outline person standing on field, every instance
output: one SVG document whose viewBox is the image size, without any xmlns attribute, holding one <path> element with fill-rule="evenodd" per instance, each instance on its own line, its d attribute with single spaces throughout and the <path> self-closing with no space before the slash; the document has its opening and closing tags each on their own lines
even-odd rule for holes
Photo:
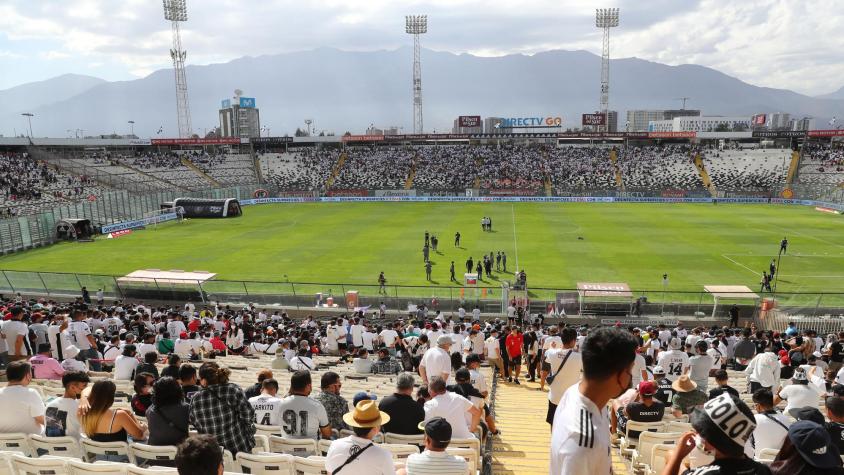
<svg viewBox="0 0 844 475">
<path fill-rule="evenodd" d="M 455 235 L 454 246 L 456 247 L 460 247 L 460 239 L 461 237 L 460 232 L 456 232 Z"/>
</svg>

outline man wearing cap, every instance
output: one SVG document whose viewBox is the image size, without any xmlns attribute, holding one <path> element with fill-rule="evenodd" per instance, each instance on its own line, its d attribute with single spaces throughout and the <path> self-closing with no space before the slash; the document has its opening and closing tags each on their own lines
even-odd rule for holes
<svg viewBox="0 0 844 475">
<path fill-rule="evenodd" d="M 387 374 L 394 375 L 400 373 L 402 370 L 401 364 L 392 357 L 388 349 L 383 347 L 378 350 L 378 359 L 372 363 L 371 372 L 375 374 Z"/>
<path fill-rule="evenodd" d="M 419 372 L 423 380 L 430 384 L 434 378 L 439 377 L 446 381 L 450 378 L 451 369 L 450 348 L 452 344 L 452 340 L 450 336 L 446 335 L 440 335 L 436 340 L 437 346 L 427 350 L 423 356 L 419 366 Z"/>
<path fill-rule="evenodd" d="M 657 361 L 657 365 L 665 369 L 667 379 L 673 382 L 677 380 L 681 375 L 686 374 L 690 366 L 690 362 L 688 354 L 681 349 L 681 339 L 674 337 L 668 341 L 669 351 L 660 352 Z M 660 335 L 660 340 L 662 339 L 662 335 Z"/>
<path fill-rule="evenodd" d="M 667 405 L 671 403 L 673 397 L 674 391 L 672 387 L 672 382 L 665 377 L 665 371 L 661 366 L 656 366 L 653 370 L 654 381 L 657 386 L 657 391 L 655 394 L 655 398 L 664 404 Z"/>
<path fill-rule="evenodd" d="M 432 399 L 424 403 L 425 417 L 426 422 L 435 417 L 443 417 L 451 424 L 454 437 L 459 439 L 474 438 L 474 432 L 478 425 L 481 415 L 481 411 L 467 399 L 453 392 L 448 392 L 443 378 L 437 376 L 433 378 L 429 384 L 429 391 Z"/>
<path fill-rule="evenodd" d="M 629 332 L 613 328 L 600 328 L 591 332 L 581 345 L 583 361 L 583 379 L 566 390 L 555 413 L 552 426 L 549 474 L 608 474 L 612 472 L 610 452 L 610 434 L 607 428 L 609 424 L 606 406 L 609 400 L 621 396 L 631 384 L 634 356 L 638 343 Z"/>
<path fill-rule="evenodd" d="M 786 441 L 770 468 L 773 475 L 791 475 L 795 474 L 806 475 L 822 474 L 827 475 L 840 475 L 844 473 L 840 456 L 840 452 L 828 433 L 821 424 L 808 420 L 799 420 L 790 427 Z"/>
<path fill-rule="evenodd" d="M 627 421 L 642 422 L 660 422 L 664 416 L 665 406 L 661 401 L 653 399 L 658 387 L 654 381 L 641 381 L 638 385 L 637 390 L 636 399 L 625 406 L 621 407 L 616 400 L 613 403 L 618 422 L 617 428 L 619 432 L 623 434 L 627 432 L 626 429 Z M 628 435 L 631 439 L 638 439 L 640 433 L 637 431 L 631 431 Z"/>
<path fill-rule="evenodd" d="M 338 373 L 331 371 L 326 371 L 321 377 L 321 393 L 316 399 L 325 407 L 329 422 L 333 428 L 338 430 L 347 429 L 343 421 L 343 417 L 349 410 L 348 402 L 340 394 L 342 383 Z"/>
<path fill-rule="evenodd" d="M 745 456 L 744 448 L 756 426 L 752 412 L 739 398 L 726 393 L 708 402 L 693 413 L 691 419 L 693 430 L 682 435 L 671 454 L 661 475 L 675 475 L 679 473 L 683 461 L 695 448 L 707 455 L 711 456 L 715 459 L 707 465 L 699 467 L 687 473 L 714 475 L 722 474 L 767 475 L 771 473 L 768 467 Z"/>
<path fill-rule="evenodd" d="M 781 388 L 774 398 L 774 405 L 778 405 L 782 400 L 787 402 L 784 412 L 793 416 L 794 411 L 807 407 L 819 408 L 820 394 L 819 390 L 814 384 L 810 384 L 809 379 L 816 368 L 812 368 L 812 371 L 808 375 L 802 367 L 796 368 L 792 377 L 792 384 L 785 387 Z"/>
<path fill-rule="evenodd" d="M 51 357 L 51 353 L 50 344 L 39 344 L 38 355 L 32 357 L 29 361 L 32 366 L 33 374 L 36 379 L 41 379 L 60 380 L 65 372 L 61 365 L 58 361 Z"/>
<path fill-rule="evenodd" d="M 686 414 L 691 414 L 694 409 L 699 407 L 707 402 L 707 395 L 698 389 L 696 383 L 689 378 L 686 374 L 680 376 L 677 380 L 672 383 L 672 389 L 676 392 L 672 400 L 672 412 L 675 417 L 680 417 Z"/>
<path fill-rule="evenodd" d="M 396 472 L 391 452 L 373 443 L 372 439 L 379 433 L 382 425 L 389 422 L 390 416 L 383 412 L 379 411 L 374 401 L 368 400 L 363 400 L 356 405 L 354 410 L 344 415 L 343 420 L 355 434 L 339 439 L 332 442 L 328 450 L 325 461 L 325 468 L 329 474 L 355 475 L 392 475 Z"/>
<path fill-rule="evenodd" d="M 427 475 L 431 474 L 442 475 L 464 475 L 467 470 L 467 461 L 463 458 L 447 454 L 446 450 L 452 438 L 452 428 L 448 421 L 441 417 L 435 417 L 424 424 L 424 452 L 417 454 L 411 454 L 406 461 L 405 466 L 408 475 Z"/>
</svg>

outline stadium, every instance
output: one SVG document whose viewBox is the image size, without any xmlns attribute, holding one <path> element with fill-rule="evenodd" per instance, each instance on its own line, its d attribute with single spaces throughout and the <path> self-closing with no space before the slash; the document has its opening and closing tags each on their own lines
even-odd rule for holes
<svg viewBox="0 0 844 475">
<path fill-rule="evenodd" d="M 220 110 L 220 136 L 192 134 L 178 26 L 185 3 L 165 0 L 165 15 L 173 24 L 179 137 L 0 137 L 0 293 L 2 297 L 0 419 L 1 473 L 132 474 L 273 473 L 431 473 L 437 451 L 445 473 L 673 473 L 722 465 L 721 473 L 758 473 L 797 466 L 841 472 L 840 442 L 828 438 L 844 425 L 844 180 L 844 129 L 774 129 L 754 115 L 743 125 L 721 123 L 694 130 L 656 130 L 676 118 L 651 122 L 651 131 L 621 131 L 609 124 L 608 29 L 618 25 L 618 11 L 598 11 L 597 25 L 605 33 L 600 112 L 583 114 L 580 130 L 565 130 L 559 117 L 487 118 L 459 115 L 451 133 L 426 133 L 422 126 L 421 82 L 414 67 L 413 134 L 368 130 L 366 134 L 269 136 L 255 124 L 232 132 L 257 116 L 254 99 L 237 96 Z M 804 455 L 798 431 L 814 431 L 836 457 Z M 407 32 L 415 37 L 417 67 L 419 36 L 427 31 L 427 17 L 407 17 Z M 80 405 L 92 412 L 73 416 Z"/>
</svg>

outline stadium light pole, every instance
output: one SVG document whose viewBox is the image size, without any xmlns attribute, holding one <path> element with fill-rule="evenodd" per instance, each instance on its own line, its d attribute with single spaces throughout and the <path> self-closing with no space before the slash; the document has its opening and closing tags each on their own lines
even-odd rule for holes
<svg viewBox="0 0 844 475">
<path fill-rule="evenodd" d="M 31 119 L 34 115 L 33 113 L 25 112 L 27 113 L 23 113 L 20 115 L 27 117 L 29 128 L 29 138 L 31 139 L 33 135 L 32 130 Z"/>
<path fill-rule="evenodd" d="M 413 118 L 414 134 L 423 134 L 422 86 L 421 75 L 421 52 L 420 35 L 427 33 L 427 15 L 410 15 L 405 17 L 406 21 L 406 33 L 413 35 L 414 44 L 413 55 Z"/>
<path fill-rule="evenodd" d="M 129 124 L 130 128 L 130 136 L 134 136 L 134 127 L 135 121 L 131 120 L 130 119 L 127 123 Z"/>
<path fill-rule="evenodd" d="M 164 15 L 165 19 L 171 21 L 171 26 L 173 41 L 173 47 L 170 52 L 174 67 L 177 105 L 177 119 L 180 138 L 189 138 L 192 134 L 192 129 L 188 97 L 188 93 L 185 70 L 186 51 L 182 49 L 179 23 L 187 21 L 186 0 L 163 0 Z"/>
<path fill-rule="evenodd" d="M 600 109 L 604 116 L 604 125 L 599 127 L 599 131 L 608 132 L 609 75 L 609 64 L 610 54 L 609 47 L 610 29 L 619 26 L 619 8 L 602 8 L 596 10 L 596 27 L 603 30 L 603 36 L 601 78 Z"/>
</svg>

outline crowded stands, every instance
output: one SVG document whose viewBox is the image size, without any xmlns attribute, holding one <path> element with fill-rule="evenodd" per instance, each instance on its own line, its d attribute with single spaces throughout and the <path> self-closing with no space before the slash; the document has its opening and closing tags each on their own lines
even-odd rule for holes
<svg viewBox="0 0 844 475">
<path fill-rule="evenodd" d="M 495 390 L 529 391 L 528 382 L 548 388 L 547 414 L 550 436 L 538 429 L 537 437 L 550 438 L 549 473 L 609 473 L 611 465 L 623 464 L 630 473 L 745 473 L 749 474 L 842 473 L 841 449 L 844 426 L 844 333 L 825 335 L 791 325 L 782 333 L 754 328 L 656 326 L 577 326 L 545 323 L 538 315 L 509 319 L 418 313 L 407 315 L 377 313 L 293 319 L 281 310 L 219 304 L 173 307 L 124 302 L 94 302 L 85 294 L 75 301 L 3 299 L 0 352 L 7 382 L 0 389 L 0 471 L 52 470 L 63 473 L 88 473 L 107 462 L 112 473 L 143 474 L 146 467 L 189 473 L 186 460 L 212 446 L 203 459 L 212 470 L 251 473 L 339 473 L 413 473 L 475 474 L 495 455 L 486 451 L 507 440 L 495 421 Z M 520 411 L 546 411 L 546 407 L 522 407 Z"/>
</svg>

